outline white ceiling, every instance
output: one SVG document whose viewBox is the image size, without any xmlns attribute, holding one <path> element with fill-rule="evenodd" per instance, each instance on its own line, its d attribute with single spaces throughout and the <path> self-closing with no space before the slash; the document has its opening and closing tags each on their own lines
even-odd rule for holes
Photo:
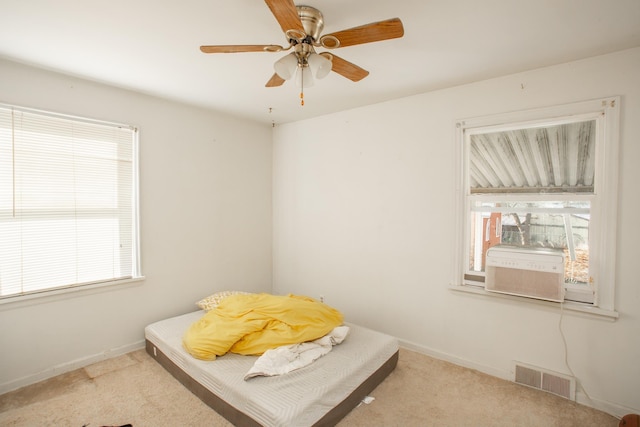
<svg viewBox="0 0 640 427">
<path fill-rule="evenodd" d="M 264 53 L 202 54 L 199 45 L 230 44 L 287 44 L 278 23 L 262 0 L 186 0 L 182 1 L 140 0 L 0 0 L 0 56 L 9 59 L 125 88 L 222 111 L 266 123 L 285 123 L 410 95 L 640 46 L 640 0 L 400 0 L 392 1 L 350 0 L 298 0 L 305 4 L 320 9 L 324 16 L 324 34 L 399 16 L 406 32 L 403 38 L 337 49 L 335 53 L 369 71 L 368 77 L 356 84 L 334 72 L 305 91 L 305 107 L 299 105 L 299 91 L 291 81 L 280 87 L 266 88 L 265 84 L 273 73 L 273 63 L 286 53 Z"/>
</svg>

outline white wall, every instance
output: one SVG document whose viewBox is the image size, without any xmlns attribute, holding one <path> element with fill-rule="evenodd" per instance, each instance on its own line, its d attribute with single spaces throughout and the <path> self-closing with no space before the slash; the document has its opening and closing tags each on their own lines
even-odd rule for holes
<svg viewBox="0 0 640 427">
<path fill-rule="evenodd" d="M 455 188 L 454 123 L 459 119 L 581 101 L 616 95 L 621 95 L 621 135 L 616 277 L 616 308 L 621 316 L 615 322 L 565 311 L 562 326 L 567 339 L 569 365 L 592 400 L 579 390 L 578 401 L 619 416 L 631 412 L 640 412 L 640 288 L 637 277 L 640 199 L 637 186 L 640 180 L 640 48 L 609 55 L 434 92 L 277 127 L 274 132 L 274 247 L 274 293 L 292 292 L 319 297 L 343 311 L 347 320 L 397 335 L 408 347 L 509 379 L 514 360 L 568 374 L 559 327 L 560 311 L 553 308 L 455 292 L 447 288 L 452 276 Z"/>
<path fill-rule="evenodd" d="M 196 309 L 193 302 L 216 290 L 241 289 L 252 291 L 271 291 L 271 192 L 272 136 L 270 127 L 250 123 L 219 114 L 13 63 L 0 60 L 0 102 L 134 125 L 140 128 L 140 164 L 142 268 L 147 279 L 136 284 L 20 303 L 0 304 L 0 393 L 141 345 L 144 327 L 151 322 Z"/>
</svg>

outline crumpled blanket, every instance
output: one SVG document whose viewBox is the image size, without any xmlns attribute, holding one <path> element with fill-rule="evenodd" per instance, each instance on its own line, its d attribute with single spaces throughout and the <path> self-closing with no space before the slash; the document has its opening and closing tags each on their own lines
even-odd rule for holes
<svg viewBox="0 0 640 427">
<path fill-rule="evenodd" d="M 338 310 L 311 298 L 297 295 L 277 296 L 269 294 L 248 294 L 228 296 L 216 307 L 190 326 L 183 336 L 183 347 L 193 356 L 202 360 L 212 360 L 229 352 L 246 355 L 261 355 L 266 351 L 280 346 L 301 343 L 321 338 L 343 323 L 343 316 Z"/>
<path fill-rule="evenodd" d="M 330 352 L 334 346 L 342 343 L 347 336 L 349 331 L 349 327 L 343 325 L 335 328 L 328 334 L 323 337 L 313 341 L 290 345 L 281 346 L 277 348 L 268 350 L 261 356 L 256 361 L 253 366 L 244 377 L 244 381 L 259 376 L 275 376 L 284 374 L 309 365 L 319 358 Z"/>
</svg>

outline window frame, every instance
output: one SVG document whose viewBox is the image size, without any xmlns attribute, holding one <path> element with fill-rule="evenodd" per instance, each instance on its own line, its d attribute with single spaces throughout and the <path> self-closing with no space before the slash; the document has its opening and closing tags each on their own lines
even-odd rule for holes
<svg viewBox="0 0 640 427">
<path fill-rule="evenodd" d="M 609 97 L 575 103 L 458 120 L 455 125 L 456 169 L 456 206 L 454 256 L 451 288 L 490 296 L 505 297 L 465 283 L 464 277 L 468 269 L 469 216 L 471 212 L 470 200 L 474 197 L 482 199 L 481 195 L 472 195 L 469 189 L 469 145 L 467 141 L 468 134 L 493 128 L 501 130 L 525 126 L 530 127 L 555 124 L 597 117 L 600 121 L 598 125 L 595 152 L 595 182 L 593 194 L 588 196 L 578 193 L 570 193 L 558 196 L 547 194 L 536 198 L 570 198 L 578 199 L 591 198 L 590 249 L 590 274 L 595 280 L 595 293 L 593 304 L 566 302 L 562 305 L 581 311 L 596 313 L 615 318 L 615 263 L 617 208 L 620 97 Z M 532 194 L 508 196 L 511 200 L 522 199 L 531 199 Z M 505 296 L 515 301 L 536 301 L 529 298 L 514 296 Z M 558 303 L 543 301 L 536 302 L 557 305 Z"/>
<path fill-rule="evenodd" d="M 6 295 L 0 297 L 0 307 L 4 304 L 27 301 L 44 297 L 57 297 L 72 292 L 96 290 L 117 285 L 130 284 L 144 280 L 141 263 L 139 197 L 139 130 L 136 126 L 60 113 L 1 103 L 0 107 L 4 109 L 73 122 L 95 125 L 107 128 L 111 127 L 129 129 L 132 135 L 131 148 L 131 202 L 130 215 L 132 231 L 131 236 L 131 249 L 130 254 L 132 261 L 131 276 L 115 278 L 56 286 Z M 115 179 L 120 180 L 120 175 Z"/>
</svg>

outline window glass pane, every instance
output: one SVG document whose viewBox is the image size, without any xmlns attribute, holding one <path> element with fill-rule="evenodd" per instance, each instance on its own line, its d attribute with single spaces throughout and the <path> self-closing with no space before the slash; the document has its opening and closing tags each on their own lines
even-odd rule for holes
<svg viewBox="0 0 640 427">
<path fill-rule="evenodd" d="M 455 124 L 458 137 L 456 187 L 461 196 L 456 210 L 459 228 L 456 232 L 455 275 L 453 283 L 459 286 L 482 286 L 487 282 L 486 290 L 500 292 L 492 287 L 498 267 L 505 267 L 499 274 L 514 274 L 500 277 L 515 286 L 531 284 L 528 279 L 551 281 L 553 277 L 543 279 L 543 275 L 526 273 L 528 268 L 543 272 L 548 265 L 535 263 L 548 253 L 557 261 L 550 269 L 558 271 L 557 252 L 563 253 L 565 259 L 564 300 L 585 303 L 606 310 L 614 310 L 616 276 L 615 271 L 620 102 L 619 96 L 523 111 L 517 111 L 460 120 Z M 488 249 L 496 244 L 504 247 L 490 252 L 489 264 L 496 267 L 485 269 Z M 511 288 L 504 292 L 520 295 Z M 521 296 L 533 298 L 538 296 L 526 294 Z"/>
<path fill-rule="evenodd" d="M 135 188 L 136 165 L 134 161 L 136 146 L 136 132 L 134 128 L 40 112 L 0 107 L 0 298 L 51 289 L 135 277 L 139 275 L 136 250 L 137 242 Z"/>
<path fill-rule="evenodd" d="M 469 181 L 471 193 L 531 193 L 570 192 L 593 193 L 595 164 L 596 120 L 590 120 L 574 123 L 568 123 L 552 126 L 527 128 L 496 132 L 470 134 L 469 159 Z"/>
<path fill-rule="evenodd" d="M 507 245 L 526 248 L 550 248 L 561 249 L 565 255 L 565 283 L 582 284 L 589 284 L 589 243 L 590 201 L 582 201 L 486 202 L 474 202 L 471 210 L 469 272 L 483 272 L 485 268 L 486 253 L 490 247 L 498 245 Z"/>
</svg>

